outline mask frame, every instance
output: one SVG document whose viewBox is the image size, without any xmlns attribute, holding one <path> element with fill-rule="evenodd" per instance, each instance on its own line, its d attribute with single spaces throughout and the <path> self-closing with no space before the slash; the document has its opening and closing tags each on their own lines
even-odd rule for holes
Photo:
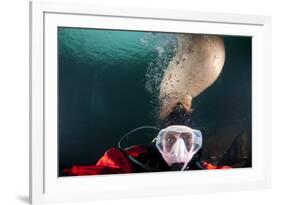
<svg viewBox="0 0 281 205">
<path fill-rule="evenodd" d="M 156 138 L 156 146 L 158 150 L 162 155 L 163 158 L 170 167 L 173 164 L 179 163 L 179 157 L 182 164 L 183 163 L 184 163 L 180 171 L 184 171 L 187 167 L 188 163 L 192 160 L 193 156 L 201 149 L 202 145 L 202 134 L 200 130 L 193 129 L 189 127 L 181 125 L 173 125 L 165 128 L 161 130 Z M 176 148 L 178 148 L 178 140 L 183 140 L 179 137 L 177 137 L 177 142 L 176 142 L 172 145 L 172 149 L 168 151 L 166 150 L 166 146 L 165 144 L 166 142 L 164 138 L 165 136 L 168 132 L 174 132 L 178 134 L 179 135 L 182 133 L 190 133 L 192 138 L 192 144 L 190 150 L 189 148 L 189 151 L 187 147 L 183 148 L 183 146 L 180 146 L 179 150 L 174 150 L 176 145 Z M 180 151 L 179 154 L 178 156 L 178 151 Z M 181 144 L 183 143 L 182 141 Z"/>
</svg>

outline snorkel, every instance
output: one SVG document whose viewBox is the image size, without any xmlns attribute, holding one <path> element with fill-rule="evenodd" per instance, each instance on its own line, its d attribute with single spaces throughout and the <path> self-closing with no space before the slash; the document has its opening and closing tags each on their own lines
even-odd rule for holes
<svg viewBox="0 0 281 205">
<path fill-rule="evenodd" d="M 123 142 L 127 139 L 133 134 L 141 130 L 155 130 L 159 131 L 160 129 L 158 127 L 152 126 L 142 126 L 137 128 L 136 128 L 130 131 L 121 137 L 118 143 L 118 148 L 123 151 L 123 152 L 131 161 L 132 162 L 146 171 L 151 172 L 158 171 L 162 171 L 156 167 L 149 166 L 148 164 L 145 164 L 139 161 L 125 151 L 131 147 L 127 147 L 123 146 Z M 154 141 L 150 142 L 153 143 L 153 142 Z"/>
</svg>

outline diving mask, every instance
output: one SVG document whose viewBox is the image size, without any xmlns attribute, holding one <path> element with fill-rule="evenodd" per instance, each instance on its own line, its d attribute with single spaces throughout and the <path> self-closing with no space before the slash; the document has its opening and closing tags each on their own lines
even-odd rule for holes
<svg viewBox="0 0 281 205">
<path fill-rule="evenodd" d="M 161 130 L 160 131 L 156 139 L 156 146 L 159 151 L 162 155 L 163 158 L 169 166 L 173 166 L 175 164 L 182 164 L 181 170 L 185 170 L 188 164 L 196 153 L 199 151 L 202 146 L 202 136 L 201 131 L 185 126 L 181 125 L 173 125 Z"/>
</svg>

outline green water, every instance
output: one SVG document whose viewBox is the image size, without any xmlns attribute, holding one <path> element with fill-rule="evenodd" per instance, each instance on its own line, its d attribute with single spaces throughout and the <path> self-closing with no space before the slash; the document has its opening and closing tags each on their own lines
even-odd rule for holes
<svg viewBox="0 0 281 205">
<path fill-rule="evenodd" d="M 158 125 L 158 88 L 163 72 L 172 58 L 177 47 L 177 42 L 174 34 L 162 33 L 137 32 L 70 28 L 58 28 L 59 72 L 59 105 L 59 169 L 67 168 L 75 164 L 84 165 L 95 163 L 109 147 L 115 146 L 122 135 L 134 128 L 144 125 Z M 251 123 L 251 38 L 245 37 L 224 37 L 226 48 L 226 62 L 222 73 L 218 80 L 206 91 L 193 101 L 194 108 L 193 119 L 198 129 L 203 131 L 205 142 L 212 142 L 218 136 L 227 133 L 233 135 L 249 128 Z M 212 143 L 205 150 L 212 150 Z"/>
</svg>

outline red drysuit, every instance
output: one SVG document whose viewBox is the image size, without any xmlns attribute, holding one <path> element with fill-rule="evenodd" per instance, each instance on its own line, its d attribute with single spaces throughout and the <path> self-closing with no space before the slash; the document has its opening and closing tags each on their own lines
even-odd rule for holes
<svg viewBox="0 0 281 205">
<path fill-rule="evenodd" d="M 95 175 L 106 174 L 113 174 L 130 173 L 134 173 L 135 171 L 135 167 L 128 157 L 127 157 L 125 153 L 116 148 L 110 148 L 101 158 L 95 165 L 81 166 L 73 166 L 72 168 L 64 170 L 64 173 L 69 176 Z M 142 146 L 134 146 L 125 151 L 133 157 L 137 157 L 148 152 L 147 151 L 146 147 Z M 227 169 L 231 167 L 227 166 L 216 166 L 206 162 L 201 163 L 204 169 Z"/>
</svg>

